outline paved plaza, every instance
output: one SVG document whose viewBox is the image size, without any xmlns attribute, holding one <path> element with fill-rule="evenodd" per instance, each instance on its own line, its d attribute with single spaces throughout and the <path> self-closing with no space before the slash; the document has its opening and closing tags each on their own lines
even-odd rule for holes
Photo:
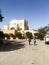
<svg viewBox="0 0 49 65">
<path fill-rule="evenodd" d="M 16 43 L 15 46 L 13 47 L 13 45 L 12 45 L 12 48 L 9 47 L 10 49 L 7 50 L 2 50 L 0 51 L 0 65 L 49 65 L 49 45 L 46 45 L 44 41 L 37 40 L 37 45 L 35 45 L 33 44 L 33 40 L 32 40 L 31 45 L 28 44 L 28 41 L 21 42 L 20 45 L 18 45 L 19 47 L 16 46 Z M 21 46 L 22 43 L 22 46 Z M 14 47 L 15 47 L 15 48 Z M 17 47 L 17 48 L 16 47 Z M 13 49 L 12 49 L 13 48 Z"/>
</svg>

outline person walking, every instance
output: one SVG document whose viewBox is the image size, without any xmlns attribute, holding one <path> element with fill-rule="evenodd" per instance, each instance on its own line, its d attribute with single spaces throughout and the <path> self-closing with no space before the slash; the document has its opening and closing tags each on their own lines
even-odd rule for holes
<svg viewBox="0 0 49 65">
<path fill-rule="evenodd" d="M 36 45 L 36 37 L 34 37 L 34 45 Z"/>
<path fill-rule="evenodd" d="M 30 37 L 29 39 L 28 42 L 29 40 L 29 44 L 30 46 L 31 39 Z"/>
</svg>

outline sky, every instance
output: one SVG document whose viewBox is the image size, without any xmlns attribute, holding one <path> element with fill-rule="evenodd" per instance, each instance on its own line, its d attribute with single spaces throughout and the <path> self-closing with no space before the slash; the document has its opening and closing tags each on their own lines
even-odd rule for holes
<svg viewBox="0 0 49 65">
<path fill-rule="evenodd" d="M 0 28 L 3 29 L 4 25 L 8 25 L 12 19 L 24 19 L 28 20 L 28 23 L 29 29 L 39 29 L 41 27 L 47 26 L 49 23 L 49 0 L 0 0 L 0 8 L 2 12 L 3 18 L 4 16 L 3 22 L 0 22 Z"/>
</svg>

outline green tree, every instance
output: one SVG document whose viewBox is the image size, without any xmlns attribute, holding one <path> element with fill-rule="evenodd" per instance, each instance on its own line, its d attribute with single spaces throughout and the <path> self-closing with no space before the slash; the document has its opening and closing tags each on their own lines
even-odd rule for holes
<svg viewBox="0 0 49 65">
<path fill-rule="evenodd" d="M 33 37 L 31 32 L 26 32 L 26 35 L 27 37 L 32 39 L 32 37 Z"/>
<path fill-rule="evenodd" d="M 14 26 L 13 28 L 12 26 L 11 30 L 15 30 Z"/>
<path fill-rule="evenodd" d="M 1 30 L 0 33 L 0 38 L 4 39 L 3 38 L 5 37 L 3 32 Z"/>
<path fill-rule="evenodd" d="M 3 41 L 4 37 L 5 37 L 3 32 L 1 30 L 0 33 L 0 44 L 1 44 L 5 43 Z"/>
<path fill-rule="evenodd" d="M 42 40 L 43 40 L 44 37 L 46 33 L 45 27 L 38 29 L 39 34 L 38 32 L 38 38 Z"/>
<path fill-rule="evenodd" d="M 2 40 L 4 37 L 4 35 L 2 31 L 0 31 L 0 44 L 3 44 L 3 40 Z M 0 22 L 2 22 L 4 17 L 3 17 L 1 13 L 2 13 L 0 8 Z"/>
<path fill-rule="evenodd" d="M 8 34 L 4 34 L 7 39 L 10 39 L 10 35 Z"/>
<path fill-rule="evenodd" d="M 17 37 L 20 39 L 22 39 L 22 34 L 20 32 L 16 32 L 15 35 Z"/>
<path fill-rule="evenodd" d="M 2 22 L 4 17 L 2 16 L 2 12 L 0 8 L 0 22 Z"/>
<path fill-rule="evenodd" d="M 17 37 L 13 34 L 10 34 L 10 36 L 14 39 Z"/>
</svg>

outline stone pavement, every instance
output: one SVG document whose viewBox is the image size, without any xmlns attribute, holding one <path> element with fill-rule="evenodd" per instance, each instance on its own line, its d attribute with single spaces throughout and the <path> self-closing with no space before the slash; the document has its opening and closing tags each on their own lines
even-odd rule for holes
<svg viewBox="0 0 49 65">
<path fill-rule="evenodd" d="M 45 45 L 44 41 L 37 41 L 37 45 L 35 45 L 34 47 L 33 42 L 32 40 L 31 45 L 28 44 L 28 41 L 24 41 L 26 42 L 21 43 L 26 45 L 22 48 L 16 50 L 16 49 L 12 51 L 0 51 L 0 65 L 49 65 L 49 45 Z"/>
</svg>

